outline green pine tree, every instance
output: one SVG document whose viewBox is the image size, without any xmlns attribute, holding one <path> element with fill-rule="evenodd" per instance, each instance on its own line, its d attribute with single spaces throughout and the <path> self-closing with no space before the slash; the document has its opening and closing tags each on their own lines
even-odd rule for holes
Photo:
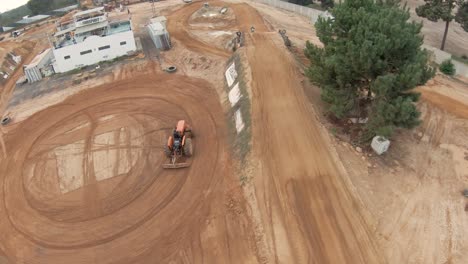
<svg viewBox="0 0 468 264">
<path fill-rule="evenodd" d="M 450 23 L 455 17 L 457 22 L 461 24 L 465 31 L 468 31 L 468 7 L 467 0 L 424 0 L 425 4 L 420 6 L 416 8 L 416 12 L 418 16 L 423 17 L 433 22 L 438 22 L 436 21 L 441 20 L 445 22 L 445 28 L 441 46 L 441 50 L 444 50 Z M 453 12 L 458 4 L 459 8 L 455 16 Z"/>
<path fill-rule="evenodd" d="M 423 43 L 421 32 L 422 24 L 409 21 L 410 16 L 407 8 L 402 9 L 395 1 L 353 0 L 347 0 L 331 9 L 332 18 L 319 18 L 315 25 L 318 36 L 323 44 L 323 48 L 307 42 L 305 54 L 311 61 L 311 66 L 307 69 L 307 74 L 311 81 L 322 88 L 322 99 L 330 105 L 329 109 L 337 118 L 344 118 L 352 116 L 370 117 L 364 129 L 363 139 L 368 140 L 375 135 L 390 137 L 396 127 L 411 128 L 419 124 L 419 114 L 414 103 L 419 99 L 419 94 L 412 91 L 415 86 L 423 84 L 434 75 L 434 70 L 428 66 L 428 53 L 420 48 Z"/>
<path fill-rule="evenodd" d="M 459 1 L 459 8 L 457 12 L 455 17 L 455 21 L 459 23 L 462 27 L 464 30 L 468 32 L 468 1 L 464 0 L 466 1 Z"/>
</svg>

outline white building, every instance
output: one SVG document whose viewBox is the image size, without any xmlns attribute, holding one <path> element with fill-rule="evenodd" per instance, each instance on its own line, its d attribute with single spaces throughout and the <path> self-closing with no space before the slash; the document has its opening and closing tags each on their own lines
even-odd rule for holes
<svg viewBox="0 0 468 264">
<path fill-rule="evenodd" d="M 130 19 L 116 21 L 112 21 L 102 7 L 76 13 L 71 21 L 60 23 L 57 27 L 57 31 L 54 36 L 55 37 L 53 53 L 55 58 L 54 67 L 55 72 L 60 73 L 65 72 L 88 65 L 92 65 L 102 61 L 109 60 L 126 55 L 137 50 Z"/>
</svg>

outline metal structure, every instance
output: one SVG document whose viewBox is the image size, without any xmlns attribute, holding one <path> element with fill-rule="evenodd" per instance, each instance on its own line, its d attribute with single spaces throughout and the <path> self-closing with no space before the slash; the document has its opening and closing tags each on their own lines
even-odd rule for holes
<svg viewBox="0 0 468 264">
<path fill-rule="evenodd" d="M 152 40 L 156 47 L 160 50 L 169 50 L 172 46 L 169 33 L 166 28 L 166 23 L 167 19 L 165 17 L 161 16 L 157 17 L 150 20 L 150 24 L 147 26 L 148 32 Z"/>
<path fill-rule="evenodd" d="M 27 79 L 29 83 L 32 83 L 41 80 L 45 74 L 44 69 L 52 62 L 53 56 L 52 49 L 50 48 L 45 50 L 35 57 L 32 62 L 28 65 L 24 65 L 24 72 Z"/>
</svg>

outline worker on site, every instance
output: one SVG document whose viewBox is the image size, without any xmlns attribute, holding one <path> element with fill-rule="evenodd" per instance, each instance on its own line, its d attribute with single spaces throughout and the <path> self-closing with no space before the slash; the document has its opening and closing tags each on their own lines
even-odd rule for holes
<svg viewBox="0 0 468 264">
<path fill-rule="evenodd" d="M 180 138 L 179 131 L 178 133 L 177 128 L 174 128 L 173 133 L 174 140 L 175 140 Z"/>
</svg>

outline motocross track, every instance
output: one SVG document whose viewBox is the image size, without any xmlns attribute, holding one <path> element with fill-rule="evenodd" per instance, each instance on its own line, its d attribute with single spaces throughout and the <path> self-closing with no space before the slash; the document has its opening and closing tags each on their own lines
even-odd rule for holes
<svg viewBox="0 0 468 264">
<path fill-rule="evenodd" d="M 190 50 L 197 52 L 202 54 L 205 53 L 222 57 L 227 58 L 232 54 L 225 50 L 221 49 L 215 48 L 191 36 L 189 23 L 190 16 L 201 8 L 201 3 L 194 3 L 177 10 L 171 14 L 168 18 L 168 30 L 171 34 L 171 36 L 179 41 Z"/>
<path fill-rule="evenodd" d="M 268 258 L 270 262 L 283 263 L 381 263 L 385 262 L 364 219 L 359 214 L 359 207 L 346 186 L 329 152 L 329 148 L 309 105 L 301 84 L 297 77 L 300 73 L 295 63 L 284 47 L 276 45 L 274 39 L 279 37 L 275 32 L 270 32 L 261 15 L 251 6 L 245 4 L 229 5 L 235 11 L 239 28 L 246 32 L 253 24 L 256 32 L 247 36 L 248 58 L 252 73 L 252 101 L 253 147 L 254 155 L 260 162 L 260 169 L 254 173 L 255 189 L 267 242 Z M 180 34 L 187 41 L 198 45 L 187 47 L 197 51 L 214 50 L 203 43 L 191 40 L 190 34 Z M 193 13 L 201 5 L 193 5 Z M 216 1 L 209 4 L 221 3 Z"/>
<path fill-rule="evenodd" d="M 290 55 L 286 54 L 285 49 L 276 45 L 270 32 L 260 33 L 263 28 L 258 25 L 252 39 L 254 45 L 248 47 L 249 62 L 252 70 L 253 110 L 252 120 L 254 137 L 253 141 L 254 153 L 259 159 L 261 168 L 255 176 L 255 186 L 267 236 L 276 257 L 275 261 L 281 263 L 380 263 L 384 261 L 375 246 L 372 234 L 359 214 L 359 209 L 345 185 L 329 151 L 330 147 L 320 130 L 297 76 L 300 74 Z"/>
<path fill-rule="evenodd" d="M 6 137 L 9 157 L 2 161 L 1 182 L 0 230 L 4 252 L 17 263 L 147 263 L 168 263 L 174 260 L 201 263 L 215 263 L 219 257 L 228 261 L 231 253 L 243 262 L 249 262 L 249 243 L 233 243 L 237 241 L 248 241 L 244 226 L 237 226 L 227 213 L 218 213 L 223 225 L 212 224 L 203 235 L 200 231 L 207 221 L 208 210 L 222 198 L 216 190 L 223 188 L 223 178 L 229 178 L 229 170 L 223 161 L 225 149 L 222 111 L 216 93 L 205 81 L 174 75 L 163 75 L 159 77 L 140 77 L 102 86 L 82 93 L 32 116 Z M 189 169 L 179 170 L 163 170 L 160 165 L 168 160 L 163 156 L 162 145 L 178 119 L 186 119 L 195 129 L 195 156 Z M 220 250 L 212 251 L 213 246 L 219 246 Z"/>
<path fill-rule="evenodd" d="M 238 27 L 245 31 L 253 24 L 257 32 L 246 36 L 248 58 L 252 72 L 252 93 L 253 155 L 260 165 L 253 175 L 257 201 L 266 240 L 266 256 L 256 256 L 250 241 L 253 232 L 248 221 L 242 216 L 231 217 L 222 209 L 224 180 L 232 177 L 228 164 L 224 118 L 218 95 L 206 81 L 175 75 L 161 75 L 145 76 L 109 84 L 83 92 L 32 116 L 5 137 L 9 156 L 1 162 L 0 215 L 1 251 L 18 263 L 254 263 L 266 261 L 272 263 L 383 263 L 371 233 L 359 213 L 359 206 L 345 185 L 340 171 L 335 165 L 326 140 L 312 112 L 299 80 L 297 66 L 284 47 L 277 45 L 279 34 L 270 31 L 259 13 L 248 4 L 231 5 L 236 14 Z M 176 120 L 185 118 L 193 126 L 195 154 L 190 169 L 163 171 L 160 165 L 165 162 L 162 147 Z M 174 38 L 191 51 L 227 58 L 231 54 L 190 36 L 187 20 L 203 3 L 197 2 L 183 7 L 169 16 L 168 28 Z M 236 215 L 245 210 L 241 204 Z"/>
</svg>

